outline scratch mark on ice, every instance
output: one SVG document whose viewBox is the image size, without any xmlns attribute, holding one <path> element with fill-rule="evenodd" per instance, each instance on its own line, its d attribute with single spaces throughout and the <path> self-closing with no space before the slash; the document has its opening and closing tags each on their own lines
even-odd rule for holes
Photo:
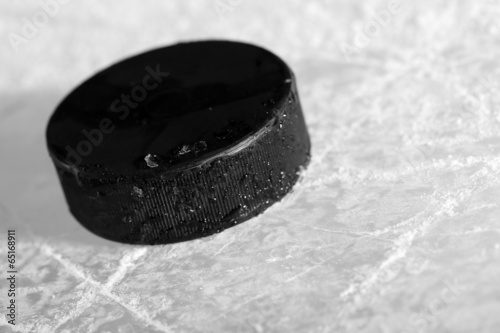
<svg viewBox="0 0 500 333">
<path fill-rule="evenodd" d="M 147 325 L 152 327 L 161 332 L 173 332 L 170 328 L 157 320 L 153 319 L 147 311 L 139 308 L 127 302 L 112 291 L 108 284 L 104 285 L 96 281 L 89 275 L 82 268 L 66 259 L 60 254 L 55 252 L 49 245 L 46 244 L 42 246 L 42 251 L 47 255 L 57 261 L 73 275 L 84 280 L 93 290 L 95 292 L 111 300 L 125 308 L 130 312 L 140 321 Z M 59 327 L 69 320 L 77 316 L 87 308 L 92 305 L 92 301 L 90 299 L 87 306 L 82 305 L 80 308 L 64 318 L 55 325 Z M 124 266 L 128 265 L 127 262 L 135 257 L 140 257 L 145 253 L 145 249 L 143 250 L 139 249 L 130 255 L 127 259 L 123 258 Z M 126 273 L 121 273 L 114 278 L 118 281 L 119 275 Z"/>
</svg>

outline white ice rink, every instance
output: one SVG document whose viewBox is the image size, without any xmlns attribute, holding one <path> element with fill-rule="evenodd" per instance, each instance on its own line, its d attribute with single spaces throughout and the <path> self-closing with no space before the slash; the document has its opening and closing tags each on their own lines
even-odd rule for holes
<svg viewBox="0 0 500 333">
<path fill-rule="evenodd" d="M 463 333 L 500 332 L 500 3 L 496 1 L 406 1 L 398 8 L 388 0 L 366 1 L 214 0 L 196 1 L 91 1 L 62 3 L 44 22 L 40 2 L 3 1 L 0 5 L 0 309 L 0 332 L 97 332 L 110 333 L 175 332 L 272 332 Z M 122 58 L 176 42 L 211 38 L 238 40 L 263 46 L 283 58 L 295 72 L 302 105 L 312 142 L 312 161 L 291 194 L 260 216 L 209 238 L 165 246 L 134 246 L 108 242 L 88 232 L 69 214 L 59 182 L 45 145 L 45 125 L 58 102 L 82 80 Z M 17 229 L 17 315 L 15 327 L 7 323 L 7 229 Z M 37 20 L 40 27 L 28 37 L 13 45 L 12 34 L 22 36 L 24 24 Z"/>
</svg>

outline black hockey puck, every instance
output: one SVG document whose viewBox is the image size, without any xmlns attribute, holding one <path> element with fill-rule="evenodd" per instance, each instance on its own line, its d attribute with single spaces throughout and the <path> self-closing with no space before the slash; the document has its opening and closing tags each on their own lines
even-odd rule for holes
<svg viewBox="0 0 500 333">
<path fill-rule="evenodd" d="M 298 170 L 309 162 L 310 143 L 299 101 L 294 77 L 289 67 L 278 57 L 262 48 L 242 43 L 222 41 L 205 41 L 178 44 L 144 53 L 122 61 L 96 74 L 71 92 L 56 109 L 49 122 L 46 134 L 49 152 L 55 164 L 71 213 L 88 230 L 107 239 L 126 243 L 153 244 L 171 243 L 209 235 L 244 221 L 262 212 L 289 192 L 298 178 Z"/>
</svg>

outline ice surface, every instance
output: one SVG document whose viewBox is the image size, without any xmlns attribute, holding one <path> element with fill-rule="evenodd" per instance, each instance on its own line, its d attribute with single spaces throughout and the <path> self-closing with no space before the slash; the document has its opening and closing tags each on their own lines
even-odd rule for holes
<svg viewBox="0 0 500 333">
<path fill-rule="evenodd" d="M 2 39 L 1 57 L 0 158 L 0 217 L 1 309 L 6 306 L 6 229 L 15 228 L 18 238 L 19 315 L 16 327 L 0 322 L 0 332 L 382 332 L 500 332 L 500 110 L 499 77 L 500 3 L 493 1 L 421 1 L 390 17 L 379 14 L 383 26 L 377 30 L 373 13 L 389 9 L 390 1 L 217 1 L 73 2 L 64 5 L 15 53 L 9 41 L 8 32 L 20 34 L 24 22 L 41 10 L 39 3 L 4 2 L 0 7 Z M 116 244 L 91 235 L 70 216 L 44 143 L 44 130 L 50 114 L 67 92 L 89 75 L 122 58 L 177 41 L 209 38 L 237 39 L 262 45 L 285 59 L 296 73 L 302 105 L 313 144 L 312 162 L 292 194 L 260 216 L 209 238 L 172 245 L 149 247 Z M 347 59 L 346 45 L 355 46 L 356 30 L 374 28 L 372 36 Z"/>
</svg>

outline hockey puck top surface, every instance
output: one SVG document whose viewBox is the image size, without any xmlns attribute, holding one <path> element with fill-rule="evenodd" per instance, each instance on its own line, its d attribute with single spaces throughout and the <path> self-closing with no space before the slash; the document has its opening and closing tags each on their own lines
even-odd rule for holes
<svg viewBox="0 0 500 333">
<path fill-rule="evenodd" d="M 273 110 L 288 94 L 292 80 L 291 73 L 281 60 L 266 50 L 246 44 L 229 42 L 198 42 L 179 44 L 125 60 L 99 73 L 74 90 L 60 105 L 51 120 L 47 133 L 49 149 L 54 156 L 63 163 L 80 166 L 81 171 L 91 174 L 108 175 L 130 175 L 149 171 L 153 168 L 172 170 L 202 163 L 215 156 L 244 148 L 249 142 L 248 138 L 259 133 L 275 116 Z"/>
<path fill-rule="evenodd" d="M 190 239 L 220 231 L 260 213 L 287 193 L 298 178 L 297 171 L 308 163 L 310 146 L 292 72 L 282 60 L 267 50 L 248 44 L 223 41 L 206 41 L 179 44 L 154 50 L 126 59 L 99 72 L 71 92 L 59 105 L 50 119 L 46 134 L 49 152 L 54 162 L 71 212 L 88 230 L 109 239 L 131 243 L 167 243 Z"/>
</svg>

